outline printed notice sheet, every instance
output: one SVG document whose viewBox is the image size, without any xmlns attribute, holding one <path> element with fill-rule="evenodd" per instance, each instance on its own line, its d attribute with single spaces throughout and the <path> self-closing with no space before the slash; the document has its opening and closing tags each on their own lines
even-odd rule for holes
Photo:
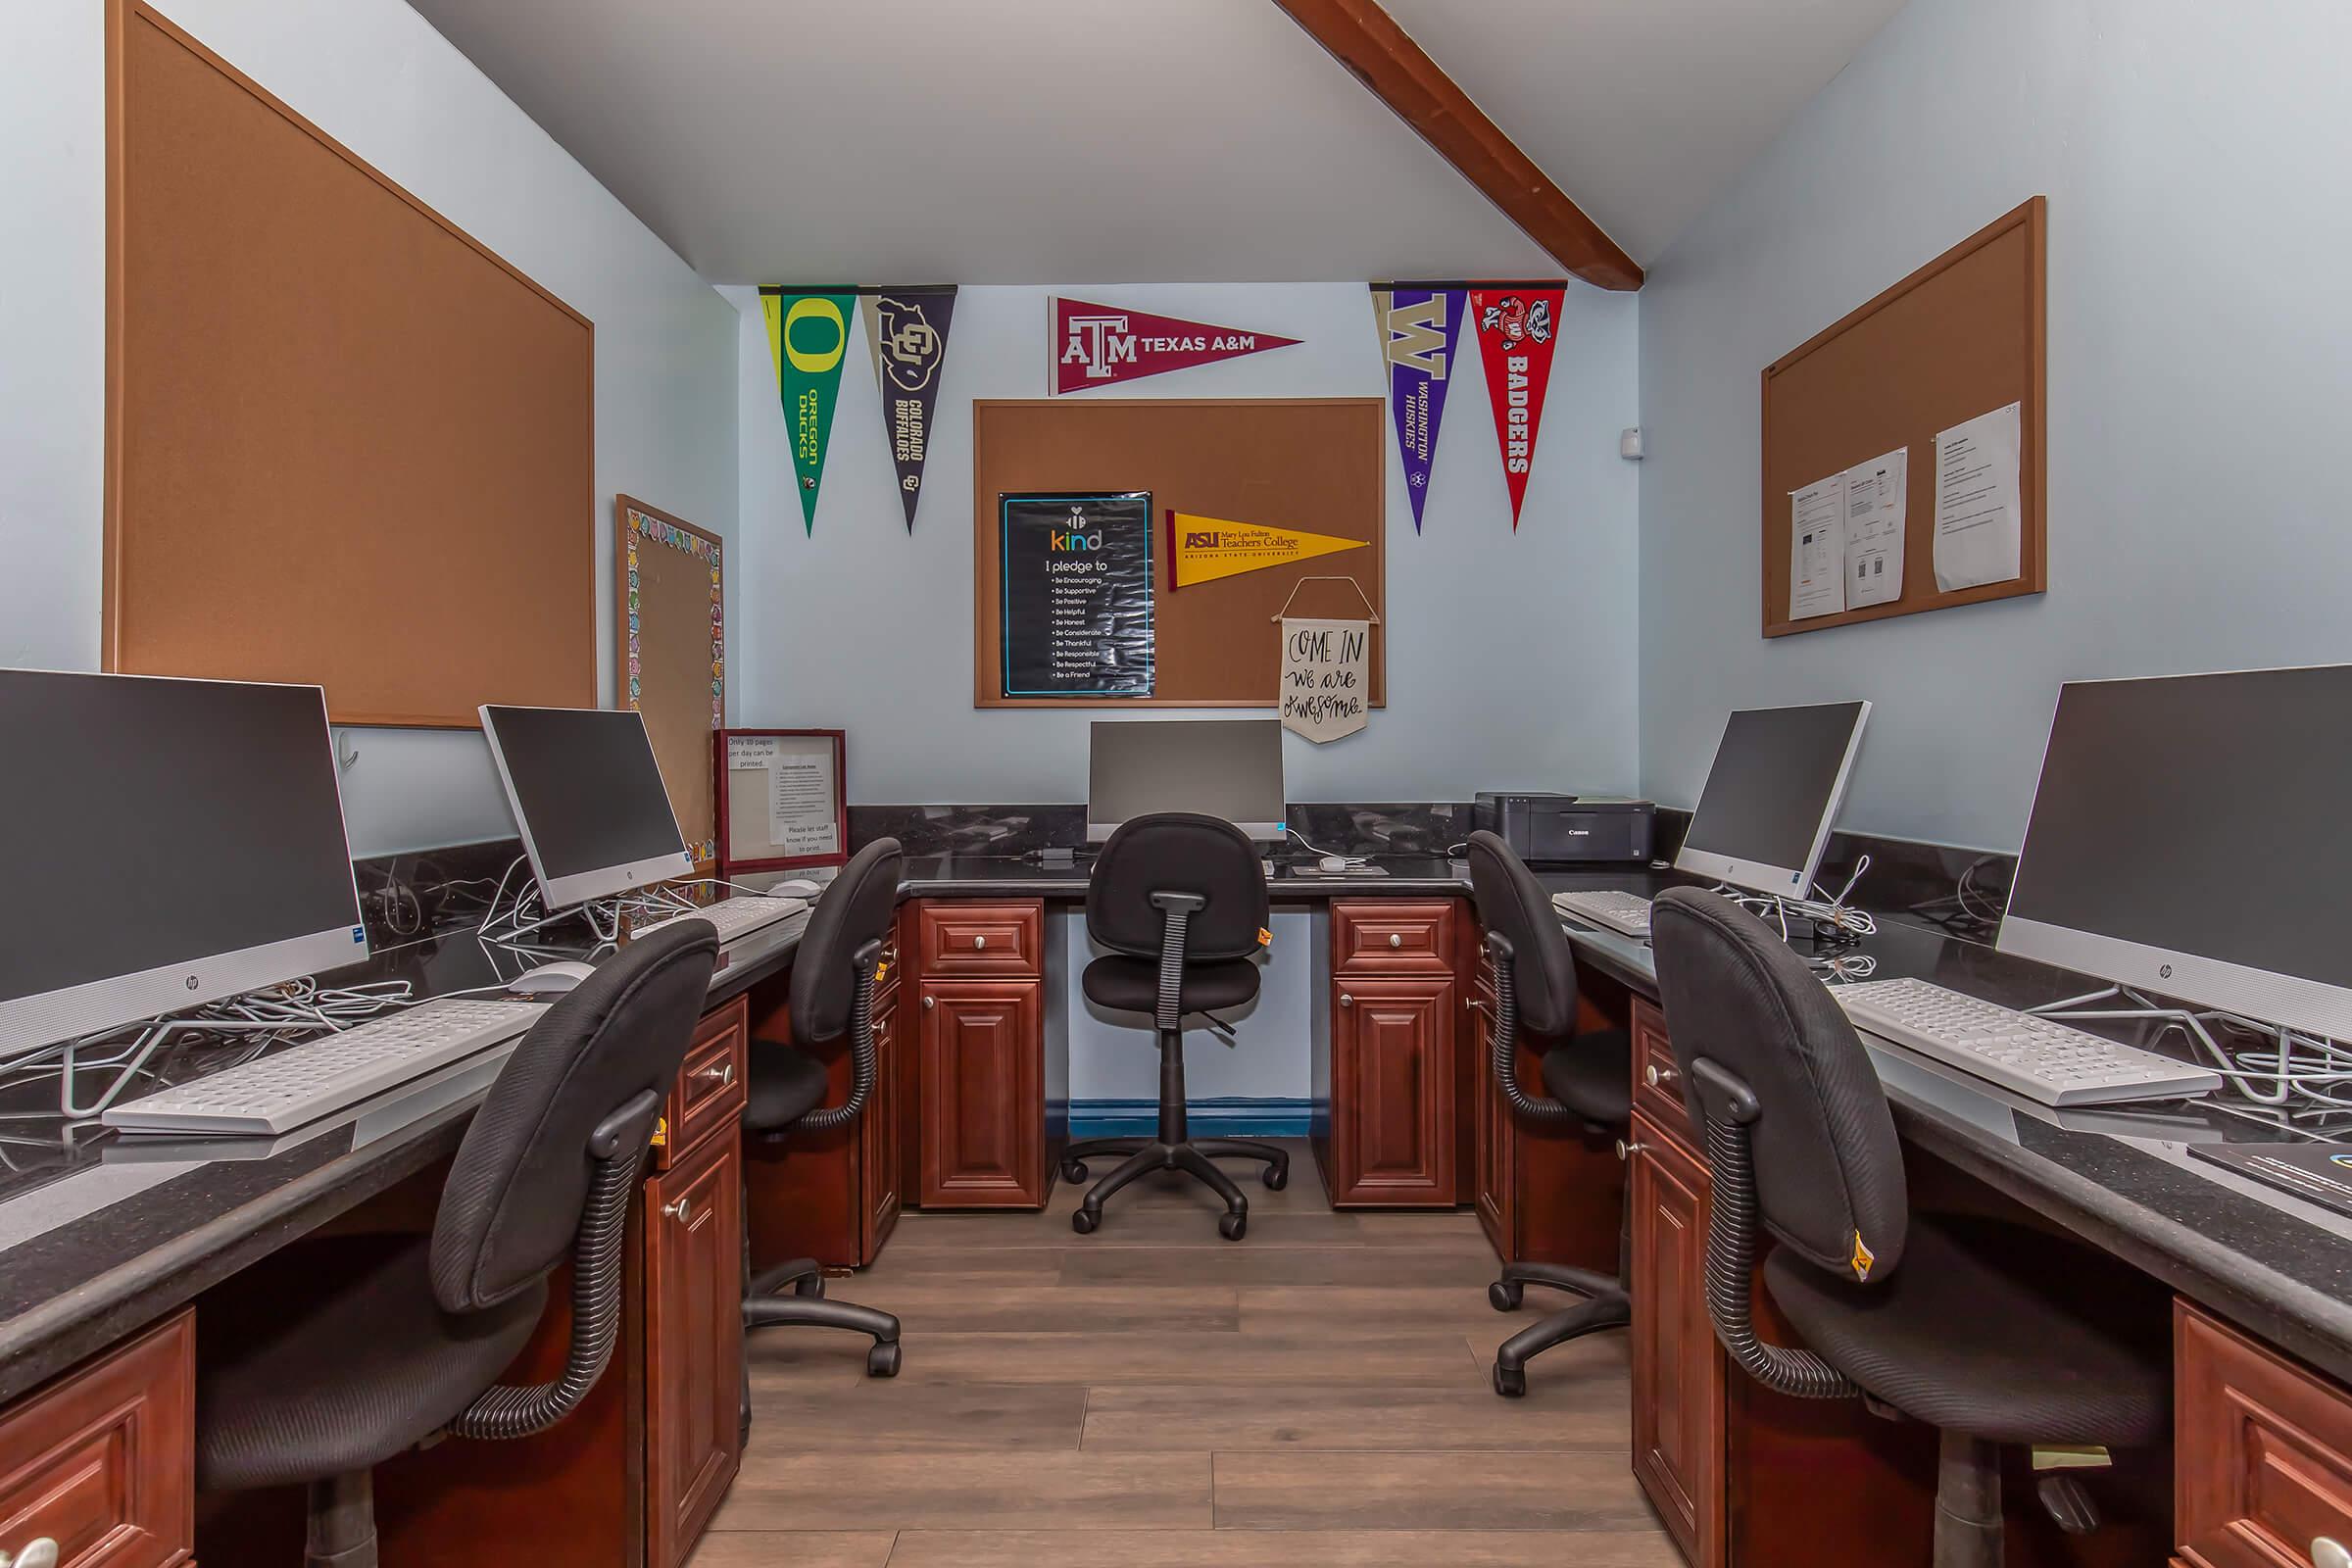
<svg viewBox="0 0 2352 1568">
<path fill-rule="evenodd" d="M 2021 575 L 2021 532 L 2020 474 L 2022 440 L 2022 404 L 2014 403 L 1939 433 L 1937 440 L 1934 561 L 1937 587 L 1945 591 L 2012 580 Z"/>
<path fill-rule="evenodd" d="M 1851 610 L 1894 602 L 1902 593 L 1907 504 L 1907 448 L 1900 448 L 1847 470 L 1844 544 L 1844 606 Z"/>
<path fill-rule="evenodd" d="M 754 792 L 752 798 L 765 797 L 768 839 L 767 854 L 786 858 L 841 854 L 833 739 L 828 736 L 738 736 L 729 738 L 728 764 L 734 793 Z"/>
<path fill-rule="evenodd" d="M 1845 608 L 1843 589 L 1844 550 L 1845 475 L 1839 473 L 1791 494 L 1790 620 L 1800 620 L 1838 612 Z"/>
</svg>

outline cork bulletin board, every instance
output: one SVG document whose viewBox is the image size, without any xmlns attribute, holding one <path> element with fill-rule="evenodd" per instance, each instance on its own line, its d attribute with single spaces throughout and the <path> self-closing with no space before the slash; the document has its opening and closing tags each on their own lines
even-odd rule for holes
<svg viewBox="0 0 2352 1568">
<path fill-rule="evenodd" d="M 1385 399 L 1183 400 L 1061 399 L 974 402 L 974 707 L 1277 707 L 1281 633 L 1272 618 L 1297 590 L 1296 615 L 1357 616 L 1366 601 L 1385 617 Z M 1152 529 L 1153 690 L 1148 698 L 1005 697 L 1000 516 L 1004 495 L 1148 492 L 1163 525 Z M 1164 516 L 1169 512 L 1363 541 L 1364 546 L 1176 588 Z M 1370 704 L 1385 706 L 1385 624 L 1372 626 L 1369 665 Z"/>
<path fill-rule="evenodd" d="M 712 734 L 724 726 L 723 544 L 716 536 L 631 497 L 615 497 L 617 691 L 624 707 L 642 712 L 667 793 L 689 852 L 702 870 L 717 863 L 719 852 L 714 801 Z"/>
<path fill-rule="evenodd" d="M 1767 368 L 1762 376 L 1762 635 L 1773 637 L 2045 591 L 2046 580 L 2044 393 L 2046 198 L 2034 197 L 1896 284 Z M 1908 446 L 1902 591 L 1890 602 L 1799 619 L 1790 619 L 1791 493 L 1892 450 Z M 2012 403 L 2021 404 L 2018 482 L 2020 576 L 1942 592 L 1937 587 L 1934 561 L 1937 434 Z"/>
<path fill-rule="evenodd" d="M 583 707 L 596 704 L 593 324 L 138 0 L 107 0 L 107 345 L 103 662 L 113 671 L 321 683 L 336 723 L 475 727 L 482 702 Z"/>
</svg>

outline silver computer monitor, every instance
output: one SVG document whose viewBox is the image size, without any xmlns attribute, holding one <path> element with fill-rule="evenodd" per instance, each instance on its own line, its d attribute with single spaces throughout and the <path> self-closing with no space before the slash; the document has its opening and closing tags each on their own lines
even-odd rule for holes
<svg viewBox="0 0 2352 1568">
<path fill-rule="evenodd" d="M 1226 818 L 1257 841 L 1282 839 L 1287 824 L 1280 720 L 1096 721 L 1091 726 L 1088 841 L 1101 843 L 1130 817 L 1164 811 L 1189 811 Z"/>
<path fill-rule="evenodd" d="M 368 953 L 347 842 L 323 692 L 317 686 L 0 669 L 0 833 L 10 892 L 0 903 L 0 1052 L 36 1047 L 366 959 Z"/>
<path fill-rule="evenodd" d="M 2352 1039 L 2351 815 L 2345 809 L 2352 771 L 2352 664 L 2152 678 L 2069 682 L 2060 693 L 2013 888 L 1996 944 L 2001 950 L 2204 1005 L 2338 1039 Z"/>
<path fill-rule="evenodd" d="M 1870 709 L 1868 702 L 1852 702 L 1735 711 L 1731 714 L 1691 822 L 1675 862 L 1676 867 L 1750 890 L 1791 898 L 1808 898 L 1818 864 L 1842 800 Z"/>
<path fill-rule="evenodd" d="M 543 899 L 552 910 L 692 874 L 693 862 L 687 852 L 641 714 L 630 710 L 558 709 L 487 705 L 480 709 L 484 731 Z"/>
</svg>

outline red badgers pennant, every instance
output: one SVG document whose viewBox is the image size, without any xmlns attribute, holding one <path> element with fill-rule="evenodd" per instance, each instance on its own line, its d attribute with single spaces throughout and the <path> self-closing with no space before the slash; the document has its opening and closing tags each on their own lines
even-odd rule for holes
<svg viewBox="0 0 2352 1568">
<path fill-rule="evenodd" d="M 1293 345 L 1296 339 L 1057 297 L 1051 300 L 1051 391 L 1061 395 Z"/>
<path fill-rule="evenodd" d="M 1534 454 L 1556 340 L 1556 327 L 1564 289 L 1542 290 L 1472 290 L 1469 326 L 1475 331 L 1486 370 L 1515 531 Z"/>
</svg>

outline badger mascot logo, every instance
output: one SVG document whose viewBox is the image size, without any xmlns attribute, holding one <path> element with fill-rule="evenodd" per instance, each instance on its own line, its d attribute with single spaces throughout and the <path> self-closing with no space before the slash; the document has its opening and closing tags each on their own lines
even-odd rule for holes
<svg viewBox="0 0 2352 1568">
<path fill-rule="evenodd" d="M 1552 330 L 1549 303 L 1540 300 L 1531 307 L 1517 295 L 1511 295 L 1494 304 L 1487 306 L 1481 319 L 1481 330 L 1500 333 L 1506 347 L 1514 347 L 1525 339 L 1540 343 L 1550 341 Z"/>
</svg>

